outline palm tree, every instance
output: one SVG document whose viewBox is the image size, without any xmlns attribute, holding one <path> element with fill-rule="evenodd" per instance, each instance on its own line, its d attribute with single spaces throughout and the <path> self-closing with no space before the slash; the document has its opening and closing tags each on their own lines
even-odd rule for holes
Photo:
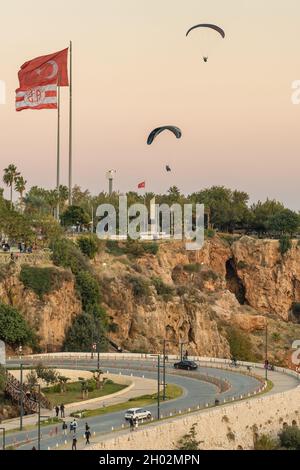
<svg viewBox="0 0 300 470">
<path fill-rule="evenodd" d="M 17 168 L 14 164 L 10 164 L 7 168 L 4 169 L 4 173 L 3 180 L 5 184 L 9 187 L 10 187 L 10 197 L 11 209 L 12 207 L 12 201 L 13 189 L 13 185 L 16 179 L 20 174 L 17 170 Z"/>
<path fill-rule="evenodd" d="M 63 211 L 67 201 L 68 201 L 69 197 L 69 192 L 68 187 L 64 186 L 65 185 L 60 185 L 59 188 L 59 197 L 60 211 Z"/>
<path fill-rule="evenodd" d="M 57 190 L 56 189 L 54 190 L 48 190 L 46 193 L 46 200 L 51 210 L 51 214 L 54 215 L 54 211 L 57 206 L 59 202 L 59 194 Z"/>
<path fill-rule="evenodd" d="M 23 195 L 25 191 L 27 182 L 22 176 L 17 176 L 15 179 L 15 190 L 20 194 L 21 206 L 23 202 Z"/>
</svg>

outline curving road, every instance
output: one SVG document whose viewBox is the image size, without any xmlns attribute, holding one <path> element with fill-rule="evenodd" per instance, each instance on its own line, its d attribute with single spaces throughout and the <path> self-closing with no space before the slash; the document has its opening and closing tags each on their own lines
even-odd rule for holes
<svg viewBox="0 0 300 470">
<path fill-rule="evenodd" d="M 230 401 L 234 397 L 238 398 L 242 395 L 246 395 L 255 391 L 261 386 L 261 382 L 256 378 L 244 374 L 241 368 L 234 371 L 215 368 L 201 363 L 199 369 L 200 375 L 207 374 L 228 381 L 231 387 L 221 394 L 218 387 L 212 384 L 196 378 L 196 373 L 191 378 L 187 372 L 174 371 L 171 363 L 166 365 L 166 383 L 175 384 L 183 389 L 183 395 L 178 399 L 161 403 L 161 415 L 167 416 L 171 413 L 203 406 L 214 403 L 215 399 Z M 132 375 L 157 380 L 157 364 L 151 360 L 101 360 L 101 369 L 115 374 Z M 114 429 L 119 428 L 124 424 L 124 410 L 78 421 L 78 437 L 84 434 L 85 423 L 88 422 L 93 435 L 91 442 L 99 440 Z M 71 445 L 71 434 L 67 438 L 61 435 L 61 424 L 56 435 L 54 425 L 41 428 L 43 436 L 41 443 L 41 449 L 46 450 L 50 448 L 54 450 L 57 446 L 69 449 Z M 55 359 L 51 361 L 43 361 L 45 364 L 67 369 L 89 370 L 96 369 L 97 362 L 90 359 L 74 360 L 66 359 L 62 361 Z M 278 393 L 298 385 L 298 381 L 294 378 L 277 372 L 272 372 L 268 375 L 275 385 L 271 393 Z M 7 446 L 12 445 L 16 442 L 24 442 L 29 439 L 28 443 L 20 445 L 19 449 L 27 450 L 36 444 L 37 430 L 29 432 L 18 432 L 7 435 Z M 152 405 L 147 407 L 155 418 L 157 417 L 157 405 Z M 8 366 L 18 365 L 20 361 L 14 360 L 8 362 Z M 255 370 L 256 375 L 264 375 L 264 370 Z"/>
</svg>

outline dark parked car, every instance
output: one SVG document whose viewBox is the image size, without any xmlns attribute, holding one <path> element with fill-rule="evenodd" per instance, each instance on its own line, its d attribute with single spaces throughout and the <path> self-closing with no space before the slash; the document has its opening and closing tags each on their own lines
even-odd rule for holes
<svg viewBox="0 0 300 470">
<path fill-rule="evenodd" d="M 194 361 L 186 360 L 184 360 L 174 364 L 174 368 L 176 369 L 191 370 L 195 370 L 199 367 L 198 366 Z"/>
</svg>

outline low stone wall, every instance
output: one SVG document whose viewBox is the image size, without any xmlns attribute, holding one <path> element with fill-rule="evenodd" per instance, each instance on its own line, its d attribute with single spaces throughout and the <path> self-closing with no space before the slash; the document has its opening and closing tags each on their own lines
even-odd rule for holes
<svg viewBox="0 0 300 470">
<path fill-rule="evenodd" d="M 175 419 L 141 428 L 133 433 L 125 433 L 109 439 L 93 446 L 88 450 L 172 450 L 176 449 L 178 441 L 196 424 L 197 438 L 201 442 L 200 449 L 232 450 L 239 449 L 253 449 L 254 435 L 269 434 L 275 437 L 282 428 L 284 423 L 300 425 L 300 386 L 287 392 L 244 401 L 231 405 L 222 406 L 215 409 L 196 413 L 179 419 Z"/>
</svg>

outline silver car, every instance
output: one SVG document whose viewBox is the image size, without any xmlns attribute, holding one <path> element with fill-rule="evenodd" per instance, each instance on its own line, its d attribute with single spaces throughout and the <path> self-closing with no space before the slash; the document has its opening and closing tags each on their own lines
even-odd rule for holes
<svg viewBox="0 0 300 470">
<path fill-rule="evenodd" d="M 130 408 L 132 409 L 128 409 L 125 413 L 125 420 L 131 420 L 129 419 L 138 420 L 150 420 L 152 416 L 151 412 L 142 408 Z"/>
</svg>

